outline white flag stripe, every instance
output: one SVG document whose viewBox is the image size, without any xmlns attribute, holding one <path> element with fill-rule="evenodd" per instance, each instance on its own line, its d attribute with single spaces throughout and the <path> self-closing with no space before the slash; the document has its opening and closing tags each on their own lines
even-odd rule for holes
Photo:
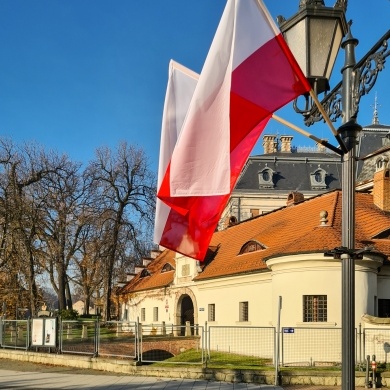
<svg viewBox="0 0 390 390">
<path fill-rule="evenodd" d="M 242 2 L 236 2 L 237 12 L 237 18 L 235 36 L 235 41 L 240 43 L 234 46 L 235 51 L 233 61 L 233 69 L 237 68 L 240 64 L 259 48 L 272 39 L 280 32 L 277 29 L 276 25 L 272 28 L 274 24 L 271 19 L 268 23 L 259 23 L 259 11 L 264 19 L 269 18 L 268 11 L 259 2 L 253 1 L 249 1 L 244 3 Z M 248 26 L 250 26 L 251 33 L 248 35 Z M 241 21 L 246 21 L 243 23 L 239 22 Z"/>
<path fill-rule="evenodd" d="M 162 121 L 162 125 L 158 177 L 158 189 L 165 174 L 178 138 L 194 92 L 199 75 L 191 70 L 172 60 L 169 65 L 169 75 L 166 93 Z M 170 212 L 170 207 L 157 198 L 156 201 L 155 227 L 154 232 L 154 241 L 159 244 L 168 217 Z"/>
</svg>

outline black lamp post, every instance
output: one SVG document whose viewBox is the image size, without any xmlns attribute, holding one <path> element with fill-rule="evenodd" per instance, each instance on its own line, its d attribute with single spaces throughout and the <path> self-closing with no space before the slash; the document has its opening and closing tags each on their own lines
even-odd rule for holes
<svg viewBox="0 0 390 390">
<path fill-rule="evenodd" d="M 283 17 L 277 17 L 280 28 L 290 48 L 313 88 L 315 94 L 325 93 L 323 104 L 325 113 L 334 120 L 341 116 L 343 125 L 337 130 L 342 142 L 341 146 L 343 162 L 342 190 L 342 246 L 335 251 L 335 256 L 341 258 L 342 272 L 342 390 L 353 390 L 355 386 L 355 268 L 355 259 L 362 254 L 355 250 L 355 208 L 356 142 L 361 127 L 356 122 L 359 101 L 361 96 L 369 92 L 376 80 L 378 72 L 382 70 L 386 58 L 389 54 L 387 41 L 390 36 L 390 29 L 357 65 L 355 58 L 355 46 L 359 43 L 352 35 L 345 17 L 348 0 L 337 0 L 333 8 L 325 7 L 323 0 L 301 0 L 298 13 L 286 21 Z M 340 45 L 345 50 L 345 61 L 342 71 L 342 81 L 328 94 L 330 77 Z M 296 100 L 293 108 L 304 116 L 306 125 L 310 125 L 324 118 L 308 95 L 304 109 L 299 109 Z"/>
</svg>

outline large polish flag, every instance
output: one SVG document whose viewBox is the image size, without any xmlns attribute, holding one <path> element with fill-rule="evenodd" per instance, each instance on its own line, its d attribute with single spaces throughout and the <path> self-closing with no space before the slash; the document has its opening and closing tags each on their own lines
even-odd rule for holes
<svg viewBox="0 0 390 390">
<path fill-rule="evenodd" d="M 261 0 L 228 0 L 215 36 L 194 92 L 177 141 L 158 188 L 158 198 L 168 205 L 173 218 L 168 217 L 163 233 L 168 239 L 159 243 L 168 248 L 193 258 L 203 260 L 205 256 L 213 233 L 217 227 L 218 221 L 245 162 L 268 121 L 274 112 L 298 96 L 310 90 L 310 86 L 279 31 Z"/>
</svg>

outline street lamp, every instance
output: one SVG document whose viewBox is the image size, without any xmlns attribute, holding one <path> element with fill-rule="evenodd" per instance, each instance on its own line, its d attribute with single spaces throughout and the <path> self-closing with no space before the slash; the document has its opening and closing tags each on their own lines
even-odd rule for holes
<svg viewBox="0 0 390 390">
<path fill-rule="evenodd" d="M 362 254 L 355 250 L 355 200 L 356 148 L 357 138 L 361 127 L 356 122 L 360 97 L 369 92 L 375 82 L 389 52 L 387 41 L 390 37 L 390 29 L 357 65 L 355 58 L 355 48 L 359 41 L 351 35 L 351 23 L 346 23 L 345 14 L 348 0 L 337 0 L 333 8 L 325 7 L 323 0 L 300 0 L 299 12 L 287 20 L 282 17 L 277 19 L 281 30 L 290 48 L 313 88 L 315 94 L 325 93 L 323 104 L 325 113 L 334 120 L 341 116 L 343 125 L 337 131 L 343 158 L 342 181 L 342 246 L 334 251 L 335 257 L 341 258 L 342 274 L 342 390 L 353 390 L 355 386 L 355 344 L 354 340 L 355 326 L 355 259 Z M 342 80 L 331 93 L 327 94 L 331 72 L 340 46 L 345 50 L 345 61 L 342 70 Z M 304 116 L 306 125 L 310 125 L 324 118 L 307 95 L 304 109 L 298 108 L 297 99 L 294 103 L 294 110 Z"/>
<path fill-rule="evenodd" d="M 279 17 L 278 21 L 280 25 L 285 39 L 302 70 L 310 82 L 315 93 L 318 94 L 329 90 L 329 81 L 331 74 L 340 46 L 342 39 L 347 34 L 347 25 L 344 11 L 345 7 L 341 2 L 333 8 L 324 6 L 323 0 L 313 0 L 311 1 L 300 1 L 299 12 L 289 19 L 284 21 L 282 17 Z"/>
</svg>

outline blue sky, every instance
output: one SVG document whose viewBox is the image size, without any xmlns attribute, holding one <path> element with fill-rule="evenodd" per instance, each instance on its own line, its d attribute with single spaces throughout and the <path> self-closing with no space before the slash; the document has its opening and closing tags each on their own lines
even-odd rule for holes
<svg viewBox="0 0 390 390">
<path fill-rule="evenodd" d="M 173 59 L 200 73 L 225 4 L 224 0 L 0 0 L 0 136 L 10 136 L 16 143 L 33 142 L 69 155 L 71 159 L 85 163 L 93 158 L 95 149 L 101 146 L 115 147 L 121 140 L 143 147 L 150 159 L 152 169 L 157 170 L 162 112 L 166 86 L 169 59 Z M 356 50 L 357 61 L 389 28 L 390 0 L 371 0 L 368 13 L 366 4 L 361 0 L 350 2 L 346 19 L 353 19 L 352 33 L 360 42 Z M 372 92 L 361 100 L 358 122 L 363 125 L 371 123 L 375 93 L 378 98 L 380 123 L 390 125 L 390 59 Z M 299 115 L 289 105 L 278 114 L 319 137 L 333 139 L 325 124 L 305 128 Z M 280 14 L 288 18 L 298 10 L 299 0 L 264 0 L 273 18 Z M 312 142 L 272 121 L 264 132 L 294 135 L 295 146 L 309 145 L 313 146 Z M 343 52 L 340 51 L 330 86 L 335 85 L 341 78 L 340 70 L 343 63 Z M 252 153 L 262 153 L 261 142 Z M 324 1 L 329 6 L 333 6 L 334 1 Z"/>
</svg>

